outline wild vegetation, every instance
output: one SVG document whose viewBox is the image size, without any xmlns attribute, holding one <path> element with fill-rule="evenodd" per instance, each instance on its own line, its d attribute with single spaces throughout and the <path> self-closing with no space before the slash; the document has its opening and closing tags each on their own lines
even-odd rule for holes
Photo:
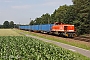
<svg viewBox="0 0 90 60">
<path fill-rule="evenodd" d="M 89 60 L 89 58 L 87 58 L 79 54 L 74 53 L 72 52 L 59 47 L 57 47 L 53 45 L 40 41 L 36 39 L 31 38 L 22 36 L 3 36 L 1 37 L 0 35 L 0 60 L 59 60 L 57 59 L 62 60 Z"/>
<path fill-rule="evenodd" d="M 85 34 L 89 34 L 90 32 L 90 0 L 72 0 L 73 4 L 74 5 L 69 5 L 71 6 L 65 5 L 61 6 L 52 13 L 54 14 L 51 14 L 51 15 L 47 13 L 42 15 L 41 17 L 37 18 L 36 19 L 31 21 L 30 24 L 30 25 L 37 24 L 35 25 L 40 24 L 51 24 L 55 22 L 60 22 L 68 24 L 74 24 L 76 28 L 77 32 L 78 35 Z"/>
</svg>

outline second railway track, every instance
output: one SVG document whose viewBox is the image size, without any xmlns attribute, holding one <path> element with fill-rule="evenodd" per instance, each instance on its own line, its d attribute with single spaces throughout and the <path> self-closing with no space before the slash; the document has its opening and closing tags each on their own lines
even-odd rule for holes
<svg viewBox="0 0 90 60">
<path fill-rule="evenodd" d="M 75 37 L 72 39 L 77 40 L 88 42 L 90 42 L 90 37 L 85 37 L 79 36 L 81 37 Z"/>
</svg>

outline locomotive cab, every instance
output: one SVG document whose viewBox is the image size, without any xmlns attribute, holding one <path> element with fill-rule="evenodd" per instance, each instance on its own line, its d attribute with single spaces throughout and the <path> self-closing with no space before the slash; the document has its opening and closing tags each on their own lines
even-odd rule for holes
<svg viewBox="0 0 90 60">
<path fill-rule="evenodd" d="M 74 25 L 67 25 L 65 26 L 64 27 L 64 31 L 66 36 L 69 37 L 75 37 L 76 35 L 76 33 Z"/>
</svg>

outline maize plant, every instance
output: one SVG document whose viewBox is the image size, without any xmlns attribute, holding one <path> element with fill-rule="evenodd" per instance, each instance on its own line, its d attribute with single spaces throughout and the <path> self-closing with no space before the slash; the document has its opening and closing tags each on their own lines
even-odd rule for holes
<svg viewBox="0 0 90 60">
<path fill-rule="evenodd" d="M 40 41 L 36 39 L 28 37 L 22 36 L 4 36 L 0 37 L 0 60 L 82 60 L 80 59 L 79 59 L 79 55 L 77 55 L 72 52 L 56 46 L 48 43 L 46 43 L 42 41 Z"/>
</svg>

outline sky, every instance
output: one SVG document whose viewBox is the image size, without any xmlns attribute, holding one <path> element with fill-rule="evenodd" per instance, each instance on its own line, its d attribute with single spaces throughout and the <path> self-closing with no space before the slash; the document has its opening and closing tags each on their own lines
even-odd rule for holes
<svg viewBox="0 0 90 60">
<path fill-rule="evenodd" d="M 5 20 L 6 21 L 10 21 L 8 22 L 13 21 L 14 21 L 15 24 L 20 24 L 18 23 L 23 24 L 30 24 L 28 23 L 32 20 L 36 20 L 34 19 L 37 18 L 41 16 L 43 14 L 47 13 L 51 14 L 56 10 L 54 9 L 58 9 L 60 5 L 61 6 L 66 4 L 67 5 L 72 5 L 72 3 L 73 5 L 72 0 L 0 0 L 0 24 L 3 24 Z"/>
</svg>

